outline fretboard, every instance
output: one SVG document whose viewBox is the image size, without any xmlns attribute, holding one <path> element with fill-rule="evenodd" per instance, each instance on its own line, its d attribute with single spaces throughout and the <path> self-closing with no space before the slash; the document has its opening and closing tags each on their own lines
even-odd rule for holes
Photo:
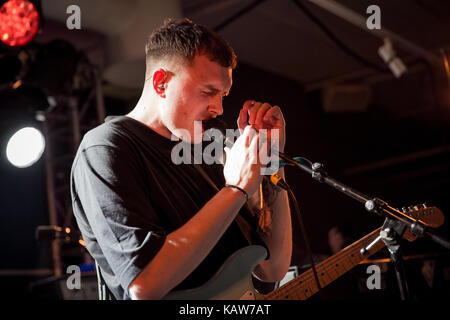
<svg viewBox="0 0 450 320">
<path fill-rule="evenodd" d="M 380 227 L 369 234 L 330 257 L 315 266 L 321 289 L 341 276 L 371 255 L 382 249 L 385 245 L 383 241 L 379 241 L 372 247 L 367 255 L 361 255 L 360 250 L 364 248 L 380 235 Z M 314 294 L 319 291 L 317 285 L 312 268 L 297 277 L 276 290 L 262 297 L 262 299 L 275 300 L 305 300 Z"/>
</svg>

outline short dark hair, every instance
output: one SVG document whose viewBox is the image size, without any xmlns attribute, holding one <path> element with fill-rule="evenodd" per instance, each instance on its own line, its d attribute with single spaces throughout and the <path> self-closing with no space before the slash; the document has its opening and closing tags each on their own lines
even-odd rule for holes
<svg viewBox="0 0 450 320">
<path fill-rule="evenodd" d="M 182 19 L 167 19 L 161 27 L 157 29 L 150 35 L 145 47 L 147 64 L 167 56 L 178 56 L 185 59 L 188 63 L 192 62 L 196 55 L 205 55 L 212 61 L 219 63 L 222 67 L 235 69 L 237 62 L 235 52 L 227 42 L 213 31 L 204 26 L 197 24 L 186 18 Z"/>
</svg>

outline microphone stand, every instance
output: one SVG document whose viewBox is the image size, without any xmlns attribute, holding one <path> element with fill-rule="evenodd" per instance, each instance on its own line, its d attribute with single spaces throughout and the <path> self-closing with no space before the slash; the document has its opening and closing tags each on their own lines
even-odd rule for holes
<svg viewBox="0 0 450 320">
<path fill-rule="evenodd" d="M 407 227 L 415 235 L 422 237 L 426 235 L 434 241 L 450 250 L 450 242 L 430 230 L 431 226 L 421 220 L 415 219 L 400 211 L 390 206 L 384 201 L 378 198 L 371 198 L 364 194 L 351 188 L 327 175 L 323 168 L 323 164 L 317 162 L 313 163 L 306 159 L 301 157 L 296 157 L 292 158 L 282 153 L 278 154 L 281 159 L 280 163 L 296 166 L 311 175 L 313 179 L 330 186 L 361 203 L 364 204 L 366 210 L 377 214 L 386 217 L 385 221 L 378 237 L 369 245 L 361 250 L 361 254 L 365 255 L 375 243 L 381 240 L 385 243 L 389 251 L 395 270 L 401 299 L 405 300 L 409 298 L 408 288 L 404 268 L 403 258 L 401 252 L 400 240 Z"/>
<path fill-rule="evenodd" d="M 406 300 L 408 296 L 408 289 L 404 271 L 403 259 L 401 253 L 399 240 L 402 236 L 407 227 L 413 234 L 422 237 L 426 235 L 436 242 L 450 250 L 450 242 L 436 234 L 430 230 L 431 226 L 424 222 L 417 219 L 412 218 L 406 214 L 390 206 L 384 201 L 378 198 L 371 198 L 359 192 L 328 176 L 323 168 L 323 164 L 317 162 L 313 163 L 305 158 L 299 157 L 292 158 L 281 152 L 277 152 L 281 160 L 279 161 L 280 167 L 287 164 L 298 167 L 312 176 L 312 178 L 322 183 L 325 183 L 361 203 L 363 203 L 367 211 L 386 217 L 386 220 L 380 232 L 380 236 L 372 243 L 361 251 L 362 254 L 367 253 L 369 248 L 380 240 L 384 241 L 390 253 L 394 266 L 402 300 Z M 218 119 L 212 119 L 206 122 L 206 127 L 211 128 L 215 126 L 219 128 L 226 128 L 226 124 L 222 121 Z M 225 144 L 232 144 L 224 135 Z M 317 276 L 314 272 L 319 290 L 320 286 Z M 279 180 L 275 185 L 279 185 Z M 314 271 L 314 262 L 312 261 Z"/>
</svg>

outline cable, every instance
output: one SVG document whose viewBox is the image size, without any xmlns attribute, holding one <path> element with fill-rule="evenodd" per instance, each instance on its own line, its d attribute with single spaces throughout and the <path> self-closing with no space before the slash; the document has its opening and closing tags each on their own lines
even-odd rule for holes
<svg viewBox="0 0 450 320">
<path fill-rule="evenodd" d="M 265 0 L 256 0 L 236 13 L 212 29 L 216 32 L 217 32 L 222 29 L 229 24 L 243 15 L 251 10 L 258 5 L 264 1 Z"/>
<path fill-rule="evenodd" d="M 348 55 L 359 62 L 371 68 L 381 72 L 386 72 L 388 68 L 384 68 L 368 60 L 357 53 L 351 49 L 335 36 L 328 27 L 321 22 L 317 17 L 313 15 L 311 11 L 304 6 L 299 0 L 293 0 L 293 1 L 305 15 L 306 15 L 324 32 L 326 36 Z"/>
<path fill-rule="evenodd" d="M 300 230 L 302 234 L 306 249 L 308 257 L 309 257 L 312 268 L 312 269 L 318 290 L 322 289 L 321 288 L 314 261 L 309 241 L 304 224 L 303 218 L 300 211 L 298 203 L 295 196 L 293 192 L 289 186 L 286 182 L 284 182 L 285 188 L 283 189 L 287 190 L 289 197 L 294 205 L 294 207 L 296 214 L 297 220 L 300 227 Z"/>
<path fill-rule="evenodd" d="M 287 191 L 289 197 L 294 205 L 294 208 L 296 213 L 297 221 L 301 231 L 305 245 L 308 257 L 309 257 L 312 269 L 318 290 L 322 289 L 321 288 L 314 261 L 311 250 L 309 241 L 304 224 L 303 217 L 301 214 L 298 203 L 296 199 L 295 195 L 290 187 L 285 180 L 281 178 L 278 174 L 272 174 L 269 179 L 272 184 L 281 188 Z M 311 161 L 303 157 L 295 157 L 292 159 L 300 163 L 302 162 L 310 165 L 312 170 L 313 165 Z"/>
</svg>

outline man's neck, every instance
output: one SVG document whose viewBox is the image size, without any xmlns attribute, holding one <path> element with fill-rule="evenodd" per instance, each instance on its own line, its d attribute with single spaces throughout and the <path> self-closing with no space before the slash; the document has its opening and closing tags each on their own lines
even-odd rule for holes
<svg viewBox="0 0 450 320">
<path fill-rule="evenodd" d="M 142 123 L 155 132 L 164 137 L 171 139 L 172 133 L 163 125 L 159 115 L 158 108 L 151 103 L 151 99 L 146 99 L 143 93 L 134 109 L 125 115 L 136 120 Z"/>
</svg>

